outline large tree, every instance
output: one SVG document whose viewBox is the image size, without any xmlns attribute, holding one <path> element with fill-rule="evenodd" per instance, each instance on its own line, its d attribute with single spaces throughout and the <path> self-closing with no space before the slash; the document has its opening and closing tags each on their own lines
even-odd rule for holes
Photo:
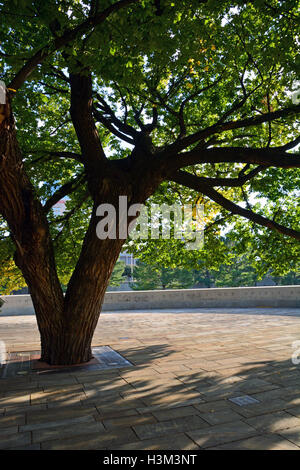
<svg viewBox="0 0 300 470">
<path fill-rule="evenodd" d="M 184 0 L 178 1 L 160 0 L 1 0 L 0 53 L 1 78 L 6 84 L 6 102 L 0 109 L 0 213 L 3 218 L 1 249 L 7 260 L 14 251 L 14 260 L 30 289 L 41 338 L 41 358 L 51 364 L 70 364 L 88 361 L 91 357 L 91 342 L 109 279 L 126 237 L 99 239 L 96 233 L 98 205 L 110 202 L 118 211 L 119 195 L 127 196 L 130 204 L 143 203 L 164 185 L 183 186 L 197 192 L 229 213 L 240 216 L 264 228 L 280 233 L 283 241 L 300 239 L 300 233 L 295 230 L 296 205 L 294 201 L 296 170 L 300 165 L 300 156 L 294 150 L 300 140 L 297 134 L 297 116 L 300 106 L 291 94 L 297 74 L 297 6 L 295 1 L 259 0 L 248 1 Z M 265 191 L 271 202 L 264 213 L 262 209 L 255 211 L 247 199 L 246 190 L 252 187 L 258 193 L 270 184 L 270 179 L 286 198 L 279 212 L 275 210 L 279 200 L 271 191 Z M 74 268 L 64 297 L 59 276 L 72 264 Z M 67 196 L 67 210 L 58 216 L 52 208 L 61 198 Z"/>
</svg>

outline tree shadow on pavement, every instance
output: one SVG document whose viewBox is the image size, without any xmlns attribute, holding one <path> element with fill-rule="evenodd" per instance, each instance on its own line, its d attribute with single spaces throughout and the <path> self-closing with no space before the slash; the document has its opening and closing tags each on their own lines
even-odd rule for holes
<svg viewBox="0 0 300 470">
<path fill-rule="evenodd" d="M 190 370 L 184 353 L 178 353 L 169 344 L 154 344 L 137 348 L 124 345 L 117 350 L 134 366 L 101 371 L 95 370 L 74 369 L 58 374 L 31 374 L 25 377 L 13 377 L 0 380 L 0 427 L 5 430 L 4 423 L 9 428 L 18 416 L 23 424 L 19 426 L 19 433 L 32 433 L 33 444 L 44 449 L 144 449 L 173 450 L 210 449 L 300 449 L 300 367 L 287 360 L 246 361 L 234 370 L 207 368 L 206 362 L 199 358 L 198 366 L 193 362 Z M 240 406 L 230 400 L 244 396 L 254 402 Z M 3 448 L 14 448 L 12 439 L 7 439 L 4 432 Z"/>
</svg>

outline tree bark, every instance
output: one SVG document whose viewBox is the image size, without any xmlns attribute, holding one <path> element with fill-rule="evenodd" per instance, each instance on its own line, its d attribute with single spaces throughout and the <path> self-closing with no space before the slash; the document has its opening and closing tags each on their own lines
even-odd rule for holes
<svg viewBox="0 0 300 470">
<path fill-rule="evenodd" d="M 97 206 L 95 203 L 89 228 L 86 235 L 79 260 L 70 282 L 65 298 L 62 291 L 56 271 L 52 242 L 49 231 L 48 222 L 43 208 L 35 196 L 34 190 L 23 167 L 21 153 L 18 144 L 12 115 L 0 129 L 0 212 L 8 223 L 12 239 L 16 247 L 15 262 L 22 272 L 29 288 L 35 310 L 41 341 L 41 360 L 53 365 L 68 365 L 86 362 L 92 358 L 91 345 L 93 334 L 98 321 L 106 289 L 113 269 L 125 239 L 103 240 L 98 239 L 96 233 L 97 218 L 95 214 Z M 103 202 L 110 202 L 117 208 L 119 184 L 112 182 L 113 190 L 107 185 L 102 193 Z"/>
<path fill-rule="evenodd" d="M 102 240 L 101 247 L 97 254 L 94 253 L 96 260 L 90 263 L 86 262 L 86 266 L 80 265 L 79 274 L 73 278 L 66 294 L 65 299 L 60 330 L 58 333 L 50 327 L 45 330 L 41 335 L 42 353 L 42 360 L 50 364 L 57 364 L 66 365 L 83 363 L 88 361 L 93 357 L 91 347 L 92 340 L 99 318 L 105 294 L 113 268 L 121 250 L 121 243 L 117 240 L 109 240 L 110 244 Z M 98 263 L 99 257 L 101 257 L 100 263 Z"/>
<path fill-rule="evenodd" d="M 61 327 L 61 322 L 64 305 L 63 293 L 57 275 L 52 242 L 49 231 L 48 222 L 42 206 L 36 197 L 34 189 L 29 180 L 24 169 L 21 152 L 18 144 L 14 120 L 8 95 L 5 107 L 5 115 L 0 124 L 0 213 L 7 222 L 11 237 L 16 247 L 15 262 L 22 272 L 29 288 L 36 314 L 38 327 L 42 337 L 49 328 L 57 334 Z"/>
<path fill-rule="evenodd" d="M 65 299 L 57 276 L 52 244 L 47 219 L 43 208 L 35 196 L 34 191 L 24 170 L 12 116 L 10 122 L 0 128 L 1 171 L 0 176 L 0 211 L 8 223 L 11 235 L 16 247 L 15 262 L 22 272 L 29 288 L 35 310 L 41 341 L 41 360 L 53 365 L 68 365 L 86 362 L 92 358 L 91 345 L 93 334 L 98 321 L 106 289 L 113 269 L 125 239 L 101 240 L 97 238 L 96 227 L 98 220 L 95 214 L 97 206 L 95 203 L 89 228 L 83 243 L 82 252 L 70 282 Z M 119 185 L 112 182 L 113 190 L 108 185 L 104 194 L 102 190 L 103 202 L 110 202 L 117 208 Z"/>
<path fill-rule="evenodd" d="M 39 201 L 24 169 L 21 152 L 18 144 L 14 120 L 9 101 L 7 102 L 5 115 L 0 124 L 0 213 L 7 221 L 12 239 L 16 247 L 15 262 L 22 272 L 29 288 L 35 310 L 41 341 L 41 360 L 53 365 L 69 365 L 87 362 L 92 358 L 91 343 L 99 317 L 106 289 L 115 264 L 126 240 L 126 236 L 102 240 L 97 237 L 96 227 L 99 219 L 96 215 L 97 207 L 102 203 L 111 203 L 116 209 L 116 234 L 119 229 L 119 195 L 127 196 L 128 204 L 143 203 L 156 188 L 161 180 L 154 171 L 145 168 L 149 163 L 146 154 L 142 168 L 121 168 L 113 164 L 101 165 L 101 176 L 96 164 L 86 168 L 89 186 L 94 202 L 90 224 L 84 239 L 80 256 L 64 297 L 57 274 L 53 247 L 46 212 Z M 142 169 L 145 173 L 144 179 L 140 178 Z M 130 217 L 127 221 L 127 226 L 135 217 Z"/>
</svg>

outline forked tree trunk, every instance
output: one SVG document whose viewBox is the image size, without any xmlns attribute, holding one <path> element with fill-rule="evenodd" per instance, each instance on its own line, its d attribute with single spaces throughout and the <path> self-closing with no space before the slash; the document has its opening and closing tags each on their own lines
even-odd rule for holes
<svg viewBox="0 0 300 470">
<path fill-rule="evenodd" d="M 95 226 L 90 227 L 82 250 L 87 254 L 81 256 L 80 266 L 75 271 L 71 284 L 71 293 L 64 298 L 57 274 L 47 218 L 23 167 L 22 156 L 17 140 L 14 121 L 9 102 L 5 106 L 5 113 L 0 123 L 0 212 L 7 222 L 10 230 L 11 236 L 16 248 L 15 257 L 15 262 L 22 272 L 29 288 L 35 310 L 39 330 L 41 338 L 41 359 L 52 364 L 72 364 L 88 361 L 91 357 L 91 341 L 98 318 L 110 274 L 121 247 L 114 250 L 112 246 L 104 257 L 98 247 L 91 243 L 95 238 Z M 96 271 L 94 261 L 98 262 L 98 277 Z M 96 257 L 94 249 L 99 249 Z M 82 258 L 86 258 L 85 264 Z"/>
<path fill-rule="evenodd" d="M 78 263 L 67 290 L 61 315 L 62 320 L 57 331 L 55 325 L 48 325 L 42 332 L 40 329 L 41 339 L 41 359 L 50 364 L 70 365 L 83 363 L 89 361 L 92 357 L 91 345 L 94 332 L 98 322 L 105 294 L 113 268 L 118 258 L 124 240 L 98 240 L 93 243 L 87 234 L 83 253 Z M 95 228 L 92 222 L 90 229 Z M 93 255 L 93 260 L 89 255 Z"/>
<path fill-rule="evenodd" d="M 99 220 L 96 216 L 96 209 L 100 203 L 110 203 L 117 209 L 120 194 L 127 195 L 130 203 L 142 203 L 152 193 L 159 183 L 149 171 L 147 178 L 141 182 L 139 167 L 136 175 L 132 178 L 125 172 L 116 171 L 115 166 L 111 166 L 102 178 L 93 177 L 96 172 L 91 171 L 93 176 L 90 183 L 94 199 L 94 205 L 90 222 L 83 244 L 80 256 L 64 297 L 56 270 L 53 247 L 46 215 L 24 170 L 21 153 L 17 140 L 13 116 L 8 102 L 6 106 L 5 115 L 0 124 L 0 213 L 8 223 L 12 239 L 16 247 L 15 262 L 22 272 L 29 288 L 35 310 L 41 341 L 41 360 L 53 365 L 71 365 L 89 361 L 92 357 L 91 344 L 110 277 L 125 240 L 121 238 L 100 240 L 96 233 L 96 227 Z"/>
<path fill-rule="evenodd" d="M 41 360 L 53 365 L 68 365 L 86 362 L 92 358 L 91 343 L 111 274 L 125 240 L 114 239 L 98 240 L 96 232 L 97 219 L 95 215 L 96 207 L 95 203 L 89 227 L 83 245 L 81 254 L 64 298 L 56 270 L 52 243 L 46 216 L 41 205 L 35 196 L 34 190 L 24 170 L 12 118 L 6 125 L 0 128 L 0 150 L 1 154 L 0 169 L 0 211 L 8 223 L 12 238 L 16 246 L 15 261 L 24 276 L 32 298 L 41 339 Z M 104 193 L 104 202 L 111 202 L 116 206 L 118 185 L 114 184 L 112 189 L 107 188 L 108 201 Z"/>
<path fill-rule="evenodd" d="M 56 323 L 49 323 L 46 328 L 40 329 L 41 345 L 41 360 L 53 365 L 67 365 L 83 363 L 89 361 L 92 357 L 91 345 L 94 332 L 99 318 L 101 307 L 104 298 L 105 290 L 103 283 L 103 289 L 97 293 L 97 302 L 93 304 L 90 300 L 88 291 L 83 292 L 78 285 L 78 293 L 86 303 L 83 311 L 75 302 L 71 302 L 69 306 L 65 306 L 61 314 L 61 322 L 57 327 Z M 69 309 L 72 309 L 72 315 L 76 321 L 67 321 Z M 39 324 L 39 318 L 37 314 L 37 319 Z"/>
</svg>

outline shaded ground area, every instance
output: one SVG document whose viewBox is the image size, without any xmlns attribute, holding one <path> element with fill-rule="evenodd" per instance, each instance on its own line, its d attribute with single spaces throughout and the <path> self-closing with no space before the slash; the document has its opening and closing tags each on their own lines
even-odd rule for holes
<svg viewBox="0 0 300 470">
<path fill-rule="evenodd" d="M 102 313 L 94 339 L 94 346 L 110 346 L 135 366 L 109 370 L 77 370 L 55 373 L 27 373 L 0 379 L 0 449 L 150 449 L 169 450 L 222 449 L 300 449 L 300 366 L 292 363 L 292 343 L 300 340 L 300 311 L 276 309 L 201 309 L 185 312 L 181 310 L 156 313 Z M 31 316 L 0 317 L 0 340 L 5 341 L 8 351 L 34 351 L 39 349 L 39 339 L 35 318 Z M 247 395 L 255 399 L 255 403 L 239 406 L 230 399 Z"/>
</svg>

